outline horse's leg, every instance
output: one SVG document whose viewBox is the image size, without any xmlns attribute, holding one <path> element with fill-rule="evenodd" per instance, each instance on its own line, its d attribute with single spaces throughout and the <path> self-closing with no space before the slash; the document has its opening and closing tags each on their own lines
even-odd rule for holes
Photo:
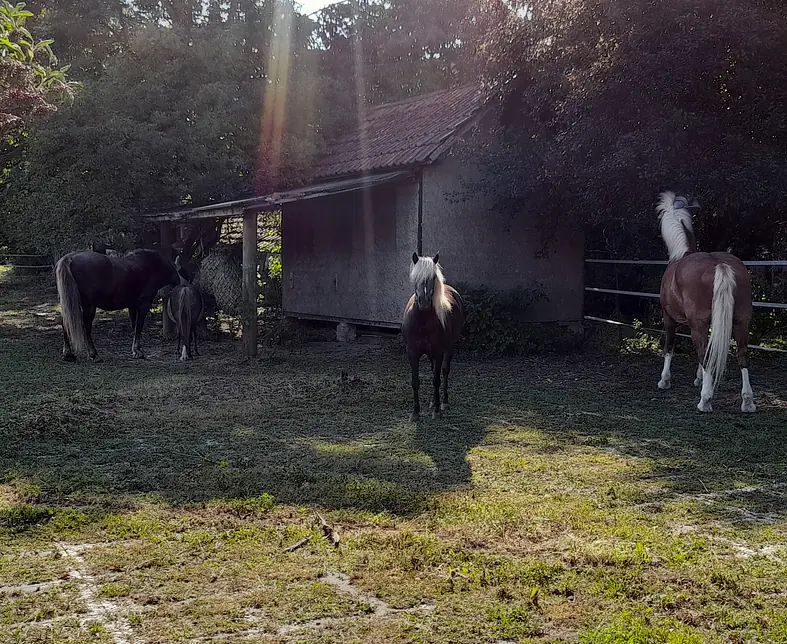
<svg viewBox="0 0 787 644">
<path fill-rule="evenodd" d="M 197 335 L 196 324 L 195 327 L 192 331 L 192 335 L 194 351 L 194 355 L 198 356 L 200 355 L 198 350 L 197 339 Z"/>
<path fill-rule="evenodd" d="M 88 349 L 88 356 L 90 360 L 95 362 L 100 361 L 92 337 L 92 326 L 96 311 L 96 306 L 83 306 L 83 317 Z"/>
<path fill-rule="evenodd" d="M 701 386 L 702 384 L 702 379 L 703 373 L 702 362 L 700 361 L 697 368 L 696 376 L 694 382 L 694 386 Z"/>
<path fill-rule="evenodd" d="M 442 383 L 443 391 L 442 402 L 440 408 L 442 412 L 448 409 L 448 378 L 450 371 L 451 362 L 453 355 L 453 351 L 449 350 L 446 354 L 443 362 L 442 371 L 442 377 L 443 381 Z"/>
<path fill-rule="evenodd" d="M 435 359 L 431 356 L 429 357 L 430 361 L 430 365 L 433 376 L 434 376 L 435 368 Z M 430 409 L 434 410 L 435 406 L 435 402 L 433 398 L 430 402 Z"/>
<path fill-rule="evenodd" d="M 414 400 L 414 404 L 413 411 L 410 418 L 411 422 L 417 422 L 420 418 L 419 386 L 420 388 L 419 371 L 420 353 L 413 351 L 408 352 L 408 356 L 411 368 L 411 378 Z"/>
<path fill-rule="evenodd" d="M 140 347 L 140 338 L 145 319 L 149 311 L 149 305 L 142 305 L 137 308 L 137 313 L 134 328 L 134 335 L 132 345 L 132 357 L 142 359 L 146 358 Z"/>
<path fill-rule="evenodd" d="M 65 326 L 63 326 L 63 339 L 64 343 L 62 352 L 63 356 L 63 360 L 69 362 L 76 362 L 76 358 L 74 354 L 72 349 L 71 344 L 66 331 Z"/>
<path fill-rule="evenodd" d="M 443 353 L 439 353 L 434 360 L 433 381 L 433 402 L 432 409 L 433 407 L 432 415 L 433 419 L 439 417 L 441 409 L 440 398 L 440 394 L 441 374 L 444 357 Z"/>
<path fill-rule="evenodd" d="M 182 361 L 191 360 L 191 341 L 188 326 L 184 325 L 182 332 L 179 328 L 179 335 L 181 338 L 183 343 L 182 347 L 181 358 Z"/>
<path fill-rule="evenodd" d="M 137 309 L 131 306 L 128 310 L 129 317 L 131 324 L 132 331 L 133 331 L 136 325 L 137 311 Z"/>
<path fill-rule="evenodd" d="M 700 364 L 700 369 L 702 385 L 700 401 L 696 407 L 703 412 L 712 412 L 713 383 L 710 374 L 705 370 L 703 365 L 708 342 L 708 329 L 709 325 L 708 321 L 691 321 L 691 334 L 692 340 L 695 346 Z"/>
<path fill-rule="evenodd" d="M 664 365 L 658 387 L 663 390 L 671 388 L 671 372 L 670 368 L 672 358 L 674 354 L 675 340 L 675 335 L 677 324 L 675 320 L 664 312 L 664 318 L 665 338 L 663 352 L 664 350 Z"/>
<path fill-rule="evenodd" d="M 748 324 L 740 323 L 734 323 L 733 332 L 737 347 L 737 358 L 742 377 L 742 400 L 741 411 L 745 413 L 752 413 L 756 411 L 756 406 L 753 399 L 753 392 L 750 384 L 749 377 L 748 339 L 749 335 Z"/>
</svg>

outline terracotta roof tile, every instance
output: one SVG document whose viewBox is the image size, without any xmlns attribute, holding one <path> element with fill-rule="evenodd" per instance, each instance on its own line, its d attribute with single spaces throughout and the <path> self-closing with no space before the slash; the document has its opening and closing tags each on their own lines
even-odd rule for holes
<svg viewBox="0 0 787 644">
<path fill-rule="evenodd" d="M 456 89 L 441 91 L 370 108 L 362 115 L 360 127 L 355 131 L 338 138 L 316 164 L 314 179 L 331 177 L 431 163 L 444 151 L 445 145 L 482 108 L 481 94 L 477 86 L 467 86 Z"/>
</svg>

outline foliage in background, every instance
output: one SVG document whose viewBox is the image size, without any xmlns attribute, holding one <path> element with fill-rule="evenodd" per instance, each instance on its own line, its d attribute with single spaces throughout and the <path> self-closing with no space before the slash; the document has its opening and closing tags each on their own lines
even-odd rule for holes
<svg viewBox="0 0 787 644">
<path fill-rule="evenodd" d="M 124 50 L 132 29 L 141 24 L 138 3 L 133 0 L 29 0 L 28 6 L 36 15 L 33 23 L 36 29 L 49 35 L 54 41 L 52 46 L 58 58 L 71 64 L 70 76 L 81 81 L 99 77 L 103 71 L 104 63 L 111 57 Z"/>
<path fill-rule="evenodd" d="M 653 207 L 660 189 L 689 190 L 698 196 L 703 208 L 696 225 L 701 249 L 719 250 L 728 248 L 748 258 L 786 250 L 783 205 L 787 196 L 787 68 L 783 63 L 787 30 L 787 5 L 769 0 L 702 0 L 698 2 L 634 0 L 625 4 L 611 0 L 558 0 L 536 4 L 513 0 L 479 0 L 489 17 L 475 42 L 477 59 L 501 119 L 506 145 L 487 150 L 485 176 L 480 183 L 510 185 L 497 206 L 518 213 L 540 205 L 546 217 L 575 216 L 608 236 L 590 239 L 609 253 L 631 256 L 663 256 Z"/>
<path fill-rule="evenodd" d="M 16 245 L 58 253 L 93 242 L 123 247 L 122 237 L 138 233 L 141 213 L 186 202 L 201 204 L 248 196 L 261 184 L 279 185 L 302 177 L 317 146 L 313 125 L 319 82 L 312 81 L 298 59 L 291 60 L 289 94 L 285 96 L 269 92 L 268 72 L 259 55 L 248 56 L 240 46 L 226 47 L 242 40 L 241 26 L 226 25 L 213 29 L 205 28 L 187 38 L 171 30 L 151 27 L 135 33 L 126 50 L 109 61 L 101 77 L 86 83 L 73 108 L 62 112 L 31 136 L 24 160 L 13 171 L 13 180 L 7 191 L 5 224 Z M 266 120 L 279 102 L 286 119 L 270 116 L 273 126 L 266 129 Z"/>
<path fill-rule="evenodd" d="M 546 295 L 539 285 L 528 289 L 520 288 L 508 291 L 500 291 L 483 287 L 460 284 L 456 289 L 461 293 L 466 309 L 466 316 L 462 336 L 462 344 L 486 355 L 507 355 L 531 352 L 536 349 L 528 322 L 533 305 L 547 299 Z"/>
<path fill-rule="evenodd" d="M 362 105 L 445 87 L 457 80 L 461 48 L 456 36 L 463 20 L 462 2 L 399 0 L 391 3 L 367 2 L 329 7 L 314 19 L 297 14 L 293 3 L 269 0 L 197 1 L 39 0 L 40 26 L 50 29 L 63 41 L 53 45 L 61 57 L 74 63 L 73 74 L 85 83 L 72 109 L 64 110 L 49 123 L 36 129 L 17 158 L 4 164 L 11 176 L 7 191 L 0 195 L 0 231 L 17 248 L 57 254 L 89 244 L 122 248 L 135 244 L 140 235 L 140 213 L 188 204 L 199 205 L 265 193 L 306 181 L 312 161 L 328 140 L 350 128 L 362 112 Z M 438 23 L 428 21 L 428 15 L 440 15 Z"/>
<path fill-rule="evenodd" d="M 38 40 L 29 30 L 26 23 L 34 14 L 25 8 L 25 3 L 12 4 L 6 0 L 0 0 L 0 137 L 5 147 L 10 144 L 8 137 L 18 137 L 23 131 L 29 120 L 37 116 L 51 114 L 56 110 L 55 102 L 63 96 L 69 94 L 74 84 L 67 81 L 68 65 L 60 67 L 51 48 L 52 39 Z"/>
</svg>

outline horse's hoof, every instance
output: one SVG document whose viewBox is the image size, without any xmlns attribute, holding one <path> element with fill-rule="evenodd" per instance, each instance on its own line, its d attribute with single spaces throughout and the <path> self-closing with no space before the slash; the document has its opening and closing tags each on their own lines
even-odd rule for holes
<svg viewBox="0 0 787 644">
<path fill-rule="evenodd" d="M 429 409 L 434 409 L 435 404 L 434 401 L 431 401 L 429 407 Z"/>
<path fill-rule="evenodd" d="M 442 411 L 446 411 L 450 408 L 449 407 L 448 403 L 442 403 L 440 407 L 440 410 Z"/>
<path fill-rule="evenodd" d="M 660 380 L 658 384 L 658 388 L 662 390 L 666 390 L 671 388 L 671 381 L 669 380 L 662 380 L 664 379 Z"/>
<path fill-rule="evenodd" d="M 420 418 L 420 414 L 413 412 L 410 416 L 410 422 L 419 422 Z"/>
<path fill-rule="evenodd" d="M 433 420 L 437 420 L 441 418 L 441 414 L 440 411 L 436 410 L 433 410 L 431 415 L 432 419 Z"/>
<path fill-rule="evenodd" d="M 71 354 L 67 354 L 62 357 L 63 361 L 72 363 L 76 363 L 77 361 L 75 355 Z"/>
<path fill-rule="evenodd" d="M 92 355 L 94 356 L 89 356 L 89 360 L 94 363 L 99 363 L 103 362 L 102 358 L 101 357 L 97 355 Z"/>
<path fill-rule="evenodd" d="M 702 385 L 702 380 L 696 377 L 693 383 L 695 387 L 698 387 Z"/>
<path fill-rule="evenodd" d="M 756 412 L 757 408 L 753 401 L 743 401 L 741 408 L 741 412 L 746 413 L 752 413 Z"/>
<path fill-rule="evenodd" d="M 711 402 L 709 400 L 706 404 L 702 401 L 699 402 L 697 406 L 698 410 L 705 413 L 709 413 L 713 411 Z"/>
<path fill-rule="evenodd" d="M 146 357 L 144 353 L 140 351 L 139 351 L 132 353 L 132 358 L 135 359 L 139 359 L 143 360 L 147 358 Z"/>
</svg>

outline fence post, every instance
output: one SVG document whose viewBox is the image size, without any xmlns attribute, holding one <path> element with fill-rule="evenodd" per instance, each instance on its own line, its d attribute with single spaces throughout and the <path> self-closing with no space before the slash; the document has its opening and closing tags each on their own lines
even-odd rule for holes
<svg viewBox="0 0 787 644">
<path fill-rule="evenodd" d="M 243 249 L 242 268 L 243 280 L 242 335 L 244 351 L 248 357 L 257 357 L 257 298 L 258 294 L 257 273 L 258 232 L 257 227 L 257 212 L 245 212 L 243 216 Z"/>
<path fill-rule="evenodd" d="M 160 223 L 160 254 L 168 261 L 173 261 L 172 248 L 174 237 L 172 223 L 165 221 Z M 171 339 L 174 335 L 173 323 L 167 314 L 167 310 L 170 288 L 168 288 L 162 299 L 162 331 L 164 339 Z"/>
</svg>

